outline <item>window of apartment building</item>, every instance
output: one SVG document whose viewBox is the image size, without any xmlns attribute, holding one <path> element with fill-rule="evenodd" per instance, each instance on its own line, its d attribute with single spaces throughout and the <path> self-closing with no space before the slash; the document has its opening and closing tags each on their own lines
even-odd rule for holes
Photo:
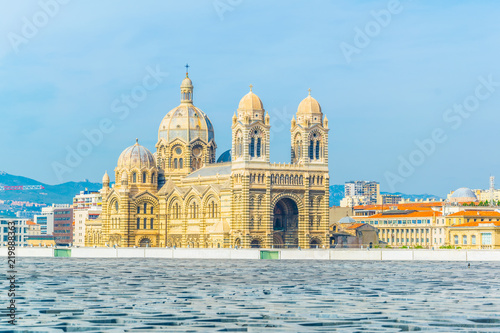
<svg viewBox="0 0 500 333">
<path fill-rule="evenodd" d="M 458 245 L 458 235 L 455 235 L 454 238 L 454 244 L 457 245 Z"/>
<path fill-rule="evenodd" d="M 463 242 L 462 240 L 463 245 L 467 245 L 467 236 L 465 235 L 463 235 Z"/>
<path fill-rule="evenodd" d="M 471 238 L 471 245 L 476 245 L 476 235 L 472 235 Z"/>
</svg>

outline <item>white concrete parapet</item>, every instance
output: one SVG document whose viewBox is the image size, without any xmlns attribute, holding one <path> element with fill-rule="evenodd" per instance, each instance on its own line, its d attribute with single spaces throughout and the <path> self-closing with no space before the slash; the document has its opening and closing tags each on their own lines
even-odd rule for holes
<svg viewBox="0 0 500 333">
<path fill-rule="evenodd" d="M 15 251 L 16 256 L 23 257 L 53 257 L 54 255 L 54 250 L 53 248 L 49 248 L 23 247 L 17 247 Z M 7 255 L 7 251 L 5 254 Z"/>
<path fill-rule="evenodd" d="M 287 249 L 285 250 L 280 250 L 281 252 L 280 259 L 285 260 L 330 260 L 330 254 L 328 250 L 310 250 L 312 249 L 305 250 Z"/>
<path fill-rule="evenodd" d="M 382 250 L 381 253 L 381 260 L 395 260 L 393 261 L 403 260 L 407 261 L 409 260 L 413 260 L 413 256 L 414 250 Z"/>
<path fill-rule="evenodd" d="M 145 248 L 145 257 L 148 258 L 165 258 L 172 259 L 173 257 L 173 251 L 175 251 L 171 248 L 156 248 L 152 247 L 154 248 Z"/>
<path fill-rule="evenodd" d="M 144 258 L 145 256 L 145 249 L 147 248 L 117 248 L 117 257 L 132 258 Z"/>
<path fill-rule="evenodd" d="M 463 250 L 420 250 L 416 249 L 418 250 L 413 250 L 414 255 L 413 258 L 414 260 L 437 261 L 467 261 L 467 251 Z"/>
<path fill-rule="evenodd" d="M 330 250 L 330 260 L 368 260 L 372 261 L 377 260 L 382 260 L 382 250 Z"/>
<path fill-rule="evenodd" d="M 470 261 L 500 261 L 500 250 L 468 250 L 466 251 L 467 255 L 467 260 Z"/>
<path fill-rule="evenodd" d="M 114 248 L 105 248 L 79 247 L 77 248 L 71 248 L 71 257 L 84 258 L 113 258 L 117 257 L 117 250 Z"/>
<path fill-rule="evenodd" d="M 261 259 L 261 251 L 279 252 L 278 258 L 282 260 L 348 260 L 387 261 L 395 260 L 404 261 L 500 261 L 500 250 L 467 250 L 443 249 L 437 250 L 415 249 L 332 249 L 306 249 L 302 250 L 294 249 L 232 249 L 168 248 L 113 248 L 101 247 L 97 248 L 85 247 L 70 248 L 72 257 L 79 258 L 149 258 L 184 259 Z M 54 257 L 54 248 L 34 247 L 17 247 L 15 251 L 16 256 L 23 257 Z M 8 247 L 0 247 L 0 257 L 8 257 Z"/>
</svg>

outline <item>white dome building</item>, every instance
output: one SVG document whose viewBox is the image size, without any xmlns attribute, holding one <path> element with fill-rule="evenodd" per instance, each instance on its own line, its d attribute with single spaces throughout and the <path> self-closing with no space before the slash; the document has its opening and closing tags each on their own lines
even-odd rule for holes
<svg viewBox="0 0 500 333">
<path fill-rule="evenodd" d="M 461 203 L 472 202 L 476 202 L 478 201 L 477 197 L 473 191 L 471 189 L 463 187 L 456 190 L 449 195 L 448 196 L 448 201 L 451 203 Z"/>
</svg>

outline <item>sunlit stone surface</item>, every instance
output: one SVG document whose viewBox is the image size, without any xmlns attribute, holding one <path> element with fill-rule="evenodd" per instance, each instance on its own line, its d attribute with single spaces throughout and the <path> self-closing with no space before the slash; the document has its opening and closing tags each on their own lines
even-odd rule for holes
<svg viewBox="0 0 500 333">
<path fill-rule="evenodd" d="M 473 263 L 469 269 L 464 262 L 361 262 L 206 260 L 20 258 L 17 263 L 19 275 L 18 305 L 19 331 L 27 329 L 43 332 L 161 331 L 196 332 L 216 331 L 235 332 L 303 332 L 307 331 L 328 332 L 394 332 L 419 330 L 437 332 L 500 332 L 500 263 Z M 7 304 L 6 259 L 0 267 L 2 285 L 1 302 Z M 2 332 L 13 330 L 2 314 Z"/>
</svg>

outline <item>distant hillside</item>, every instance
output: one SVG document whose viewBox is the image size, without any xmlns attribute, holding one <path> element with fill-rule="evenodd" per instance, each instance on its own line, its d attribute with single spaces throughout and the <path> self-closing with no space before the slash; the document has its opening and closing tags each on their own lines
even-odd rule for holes
<svg viewBox="0 0 500 333">
<path fill-rule="evenodd" d="M 0 191 L 0 200 L 7 200 L 26 201 L 49 204 L 55 203 L 60 204 L 71 204 L 74 196 L 87 188 L 91 191 L 96 191 L 102 188 L 102 184 L 89 182 L 71 182 L 55 185 L 48 185 L 32 179 L 0 172 L 0 185 L 5 186 L 36 185 L 41 185 L 46 188 L 42 190 L 30 190 L 22 191 L 16 190 L 4 191 Z"/>
</svg>

